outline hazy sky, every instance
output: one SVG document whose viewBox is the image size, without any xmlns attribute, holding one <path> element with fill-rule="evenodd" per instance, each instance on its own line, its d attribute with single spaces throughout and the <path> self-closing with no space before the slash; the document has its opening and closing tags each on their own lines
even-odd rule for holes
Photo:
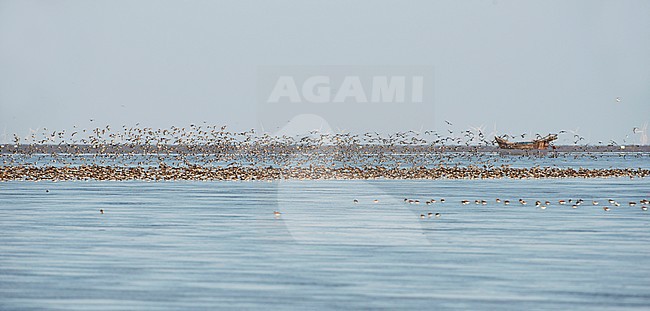
<svg viewBox="0 0 650 311">
<path fill-rule="evenodd" d="M 641 135 L 632 133 L 632 129 L 650 121 L 650 1 L 566 1 L 509 1 L 501 0 L 453 1 L 380 1 L 374 0 L 296 1 L 10 1 L 0 0 L 0 133 L 27 135 L 32 128 L 71 129 L 74 124 L 82 127 L 134 125 L 157 127 L 184 126 L 194 123 L 226 124 L 237 131 L 259 126 L 257 81 L 259 66 L 432 66 L 435 77 L 431 124 L 414 124 L 413 129 L 428 128 L 444 130 L 449 119 L 457 130 L 483 125 L 487 132 L 512 133 L 576 130 L 594 143 L 603 140 L 638 142 Z M 389 112 L 378 110 L 359 117 L 359 129 L 364 129 L 367 120 Z M 366 130 L 388 131 L 373 124 Z M 395 114 L 394 119 L 409 118 L 409 114 Z"/>
</svg>

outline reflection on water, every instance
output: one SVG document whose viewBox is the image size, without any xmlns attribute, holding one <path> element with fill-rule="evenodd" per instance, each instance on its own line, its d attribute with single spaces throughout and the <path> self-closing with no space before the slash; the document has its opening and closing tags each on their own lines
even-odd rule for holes
<svg viewBox="0 0 650 311">
<path fill-rule="evenodd" d="M 73 310 L 133 309 L 292 308 L 481 309 L 645 309 L 650 303 L 650 294 L 647 290 L 650 277 L 650 215 L 638 206 L 628 207 L 627 202 L 649 198 L 649 179 L 614 178 L 610 179 L 513 180 L 345 181 L 205 182 L 0 182 L 0 309 L 60 309 Z M 557 205 L 558 200 L 586 200 L 577 208 Z M 433 205 L 403 203 L 405 198 L 424 200 L 437 199 Z M 551 201 L 551 205 L 543 211 L 533 205 L 534 200 Z M 437 211 L 442 217 L 420 219 L 419 215 Z M 495 203 L 496 198 L 512 200 L 510 207 Z M 474 199 L 486 199 L 487 205 L 474 205 Z M 622 203 L 619 208 L 608 204 L 610 198 Z M 530 202 L 525 207 L 516 202 L 520 197 Z M 471 205 L 460 205 L 463 199 L 471 200 Z M 605 204 L 612 207 L 608 213 L 601 209 Z"/>
</svg>

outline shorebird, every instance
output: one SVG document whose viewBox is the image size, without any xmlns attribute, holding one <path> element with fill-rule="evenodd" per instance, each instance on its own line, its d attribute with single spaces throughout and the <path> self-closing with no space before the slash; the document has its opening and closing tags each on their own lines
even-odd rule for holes
<svg viewBox="0 0 650 311">
<path fill-rule="evenodd" d="M 281 216 L 281 213 L 278 211 L 274 211 L 274 216 L 277 217 Z"/>
<path fill-rule="evenodd" d="M 422 213 L 420 216 L 421 219 L 424 219 L 425 217 L 424 213 L 423 215 Z"/>
<path fill-rule="evenodd" d="M 380 200 L 376 199 L 372 201 L 375 203 L 379 203 L 379 201 Z"/>
<path fill-rule="evenodd" d="M 602 208 L 604 209 L 602 210 L 606 211 L 610 211 L 610 208 L 606 206 Z"/>
<path fill-rule="evenodd" d="M 100 211 L 100 214 L 104 214 L 104 210 L 102 209 L 98 210 Z"/>
<path fill-rule="evenodd" d="M 573 209 L 577 209 L 578 205 L 577 204 L 573 204 L 572 207 Z"/>
<path fill-rule="evenodd" d="M 438 218 L 442 217 L 441 216 L 441 214 L 439 213 L 435 213 L 435 217 Z"/>
<path fill-rule="evenodd" d="M 629 204 L 630 207 L 632 207 L 636 205 L 636 202 L 632 201 L 630 201 Z"/>
<path fill-rule="evenodd" d="M 501 203 L 501 200 L 498 198 L 496 198 L 496 203 Z"/>
<path fill-rule="evenodd" d="M 357 204 L 359 202 L 356 198 L 355 200 L 354 198 L 353 203 Z"/>
<path fill-rule="evenodd" d="M 509 202 L 511 201 L 507 200 L 502 201 L 504 202 L 504 205 L 508 205 L 511 203 Z"/>
<path fill-rule="evenodd" d="M 642 206 L 641 209 L 643 211 L 647 211 L 648 209 L 648 207 L 644 206 Z"/>
<path fill-rule="evenodd" d="M 469 201 L 467 200 L 463 200 L 461 201 L 462 205 L 468 205 L 469 203 Z"/>
<path fill-rule="evenodd" d="M 542 205 L 541 207 L 540 205 L 540 209 L 544 210 L 548 207 L 546 205 Z"/>
<path fill-rule="evenodd" d="M 432 211 L 431 213 L 430 211 L 427 215 L 428 218 L 431 218 L 433 215 Z"/>
<path fill-rule="evenodd" d="M 594 206 L 599 204 L 599 202 L 597 201 L 592 201 L 592 203 Z"/>
<path fill-rule="evenodd" d="M 445 199 L 443 198 L 441 198 L 440 201 L 441 203 L 445 203 Z"/>
</svg>

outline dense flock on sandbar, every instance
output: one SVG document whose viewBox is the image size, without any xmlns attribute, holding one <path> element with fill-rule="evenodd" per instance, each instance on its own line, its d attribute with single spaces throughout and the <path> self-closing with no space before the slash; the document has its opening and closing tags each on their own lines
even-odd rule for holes
<svg viewBox="0 0 650 311">
<path fill-rule="evenodd" d="M 525 151 L 513 154 L 499 150 L 488 136 L 480 130 L 455 131 L 450 128 L 443 133 L 432 131 L 410 131 L 387 134 L 372 132 L 362 134 L 309 132 L 297 135 L 274 135 L 255 131 L 231 132 L 225 126 L 203 124 L 161 129 L 122 126 L 116 129 L 109 125 L 88 130 L 75 127 L 71 131 L 42 129 L 24 137 L 14 135 L 12 142 L 0 145 L 0 181 L 17 180 L 223 180 L 332 179 L 432 179 L 565 178 L 647 177 L 650 173 L 649 169 L 621 167 L 595 168 L 569 167 L 558 165 L 524 167 L 513 165 L 514 159 L 543 157 L 554 158 L 556 163 L 580 157 L 597 159 L 605 153 L 619 157 L 650 158 L 647 146 L 620 146 L 613 141 L 609 144 L 596 146 L 578 145 L 582 137 L 577 137 L 574 145 L 556 147 L 547 151 Z M 500 136 L 511 139 L 516 136 L 505 134 Z M 527 134 L 516 135 L 525 140 Z M 540 138 L 543 134 L 537 134 L 530 138 Z"/>
</svg>

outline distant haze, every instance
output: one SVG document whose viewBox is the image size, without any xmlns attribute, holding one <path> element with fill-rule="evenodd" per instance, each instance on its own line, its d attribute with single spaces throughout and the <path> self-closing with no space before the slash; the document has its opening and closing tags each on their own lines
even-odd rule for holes
<svg viewBox="0 0 650 311">
<path fill-rule="evenodd" d="M 640 143 L 643 126 L 650 121 L 650 1 L 506 1 L 502 0 L 450 1 L 379 1 L 373 0 L 341 1 L 58 1 L 0 0 L 0 142 L 10 142 L 13 133 L 23 136 L 45 127 L 51 130 L 125 125 L 164 128 L 194 124 L 227 124 L 231 130 L 261 129 L 258 69 L 263 66 L 428 66 L 433 69 L 433 97 L 426 102 L 428 117 L 405 123 L 418 112 L 371 109 L 357 118 L 353 130 L 387 132 L 397 129 L 386 122 L 372 123 L 389 115 L 404 129 L 460 130 L 481 127 L 486 134 L 556 133 L 566 129 L 559 142 L 573 144 L 573 131 L 586 138 L 580 143 Z"/>
</svg>

